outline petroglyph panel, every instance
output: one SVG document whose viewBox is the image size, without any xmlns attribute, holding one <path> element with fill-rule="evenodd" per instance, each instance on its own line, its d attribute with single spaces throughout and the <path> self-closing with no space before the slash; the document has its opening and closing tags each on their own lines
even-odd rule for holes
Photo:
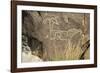
<svg viewBox="0 0 100 73">
<path fill-rule="evenodd" d="M 89 26 L 90 23 L 89 18 L 90 20 L 90 15 L 87 13 L 81 13 L 63 12 L 57 12 L 39 11 L 23 11 L 27 14 L 26 16 L 23 12 L 23 18 L 22 31 L 22 35 L 26 36 L 28 40 L 27 45 L 33 53 L 44 61 L 68 60 L 75 60 L 80 59 L 80 55 L 81 55 L 83 51 L 82 49 L 82 45 L 89 40 L 89 34 L 90 30 Z M 85 54 L 84 59 L 89 59 L 89 48 L 88 50 L 88 54 Z M 37 44 L 36 45 L 36 46 L 33 45 Z"/>
</svg>

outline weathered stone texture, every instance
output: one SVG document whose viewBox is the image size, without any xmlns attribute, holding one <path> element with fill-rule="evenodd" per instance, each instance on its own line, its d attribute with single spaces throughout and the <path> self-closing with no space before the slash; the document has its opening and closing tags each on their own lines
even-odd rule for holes
<svg viewBox="0 0 100 73">
<path fill-rule="evenodd" d="M 67 13 L 61 12 L 48 12 L 40 11 L 42 12 L 34 11 L 23 11 L 25 12 L 29 15 L 24 16 L 23 21 L 24 19 L 22 26 L 22 34 L 27 35 L 28 39 L 31 38 L 29 37 L 35 38 L 40 42 L 42 42 L 42 44 L 36 44 L 39 45 L 37 46 L 42 45 L 43 53 L 43 59 L 46 60 L 59 60 L 62 59 L 60 60 L 71 59 L 79 59 L 79 55 L 80 56 L 82 52 L 81 47 L 88 39 L 89 41 L 89 14 L 79 13 L 71 13 L 65 12 Z M 69 51 L 68 49 L 74 49 L 71 51 L 75 51 L 73 50 L 78 49 L 79 51 L 75 53 L 79 53 L 78 54 L 76 58 L 75 57 L 71 58 L 68 58 L 68 56 L 65 56 L 71 54 L 73 57 L 74 55 L 75 54 L 67 53 L 67 49 Z M 87 36 L 87 37 L 85 40 L 83 36 Z M 32 48 L 31 45 L 30 48 Z M 34 50 L 34 47 L 33 48 Z M 58 58 L 59 56 L 59 59 Z"/>
</svg>

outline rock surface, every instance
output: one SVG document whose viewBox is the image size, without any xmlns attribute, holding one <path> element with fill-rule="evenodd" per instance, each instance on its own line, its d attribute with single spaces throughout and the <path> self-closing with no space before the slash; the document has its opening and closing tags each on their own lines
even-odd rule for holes
<svg viewBox="0 0 100 73">
<path fill-rule="evenodd" d="M 30 48 L 31 52 L 38 52 L 34 54 L 36 55 L 44 60 L 48 61 L 60 60 L 66 60 L 79 59 L 79 57 L 82 53 L 81 45 L 82 46 L 88 39 L 89 41 L 89 18 L 90 20 L 89 15 L 88 13 L 71 13 L 65 12 L 67 13 L 61 12 L 48 12 L 40 11 L 42 12 L 36 11 L 22 11 L 22 35 L 26 36 L 27 38 L 27 44 Z M 30 60 L 30 57 L 26 54 L 22 56 L 26 57 L 25 56 L 29 58 Z M 87 58 L 89 58 L 88 56 Z"/>
<path fill-rule="evenodd" d="M 39 56 L 33 55 L 31 53 L 31 51 L 27 53 L 23 52 L 22 53 L 22 62 L 42 62 L 43 60 L 38 57 Z"/>
</svg>

